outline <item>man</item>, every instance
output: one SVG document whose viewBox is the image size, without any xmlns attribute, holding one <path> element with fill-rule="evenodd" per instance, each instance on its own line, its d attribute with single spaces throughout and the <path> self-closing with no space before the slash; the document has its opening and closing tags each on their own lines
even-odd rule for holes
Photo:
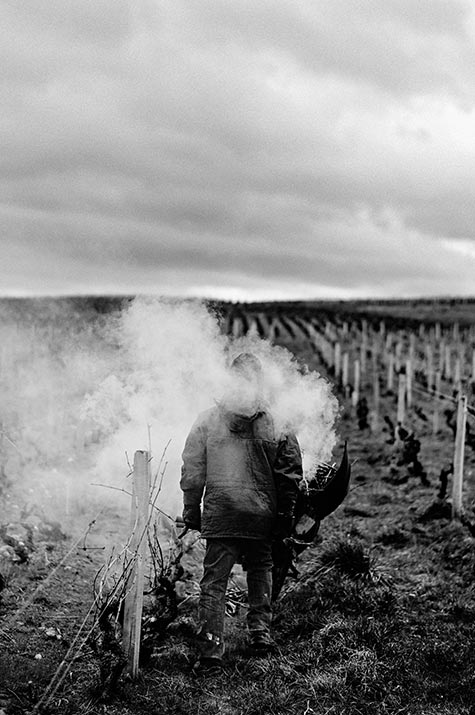
<svg viewBox="0 0 475 715">
<path fill-rule="evenodd" d="M 200 630 L 199 635 L 200 657 L 195 669 L 202 670 L 221 665 L 225 647 L 223 637 L 226 589 L 233 564 L 244 558 L 246 566 L 249 608 L 247 619 L 253 651 L 266 653 L 274 646 L 271 637 L 272 539 L 290 535 L 294 508 L 302 475 L 302 459 L 297 439 L 293 434 L 277 435 L 272 417 L 265 408 L 262 397 L 262 366 L 257 357 L 249 353 L 242 353 L 231 364 L 234 387 L 220 403 L 200 415 L 193 426 L 184 446 L 181 485 L 184 498 L 183 520 L 188 527 L 199 530 L 207 541 L 199 607 Z"/>
</svg>

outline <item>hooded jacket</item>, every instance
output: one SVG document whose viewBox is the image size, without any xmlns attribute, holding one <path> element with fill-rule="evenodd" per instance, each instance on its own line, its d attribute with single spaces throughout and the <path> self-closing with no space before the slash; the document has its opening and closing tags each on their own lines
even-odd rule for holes
<svg viewBox="0 0 475 715">
<path fill-rule="evenodd" d="M 200 414 L 191 430 L 184 447 L 182 473 L 180 484 L 183 491 L 185 508 L 199 509 L 203 500 L 203 509 L 201 533 L 204 538 L 243 538 L 260 539 L 269 537 L 278 512 L 291 514 L 296 501 L 302 476 L 302 462 L 300 448 L 295 434 L 277 435 L 271 416 L 264 409 L 248 416 L 227 412 L 220 404 Z"/>
</svg>

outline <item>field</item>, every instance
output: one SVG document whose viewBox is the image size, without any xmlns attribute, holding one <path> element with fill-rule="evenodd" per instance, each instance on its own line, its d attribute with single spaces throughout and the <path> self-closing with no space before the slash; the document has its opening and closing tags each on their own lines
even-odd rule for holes
<svg viewBox="0 0 475 715">
<path fill-rule="evenodd" d="M 223 335 L 267 340 L 292 352 L 302 373 L 316 371 L 329 380 L 340 405 L 333 461 L 338 462 L 346 440 L 352 464 L 351 489 L 343 505 L 322 522 L 317 542 L 304 551 L 297 564 L 299 577 L 289 578 L 275 607 L 274 631 L 278 653 L 262 658 L 249 657 L 246 649 L 245 598 L 238 573 L 229 598 L 226 669 L 211 677 L 193 677 L 193 620 L 196 614 L 196 584 L 182 576 L 177 603 L 164 595 L 146 602 L 141 669 L 137 681 L 124 676 L 114 638 L 107 645 L 94 601 L 112 546 L 123 544 L 129 532 L 129 501 L 125 493 L 90 486 L 107 480 L 107 469 L 129 471 L 122 449 L 124 396 L 130 401 L 151 391 L 162 399 L 168 394 L 145 378 L 146 393 L 139 391 L 149 360 L 142 355 L 149 344 L 141 333 L 128 328 L 138 350 L 127 356 L 114 328 L 132 299 L 87 299 L 2 302 L 0 520 L 0 713 L 60 713 L 256 715 L 271 714 L 314 715 L 475 715 L 475 698 L 475 416 L 474 384 L 475 301 L 440 300 L 399 302 L 211 304 Z M 461 507 L 452 519 L 458 498 L 454 484 L 461 452 L 454 453 L 460 395 L 467 396 Z M 124 389 L 117 379 L 128 360 L 141 365 Z M 170 365 L 179 365 L 179 351 L 167 357 Z M 167 424 L 174 425 L 180 416 L 167 411 Z M 190 339 L 191 352 L 206 354 Z M 159 457 L 164 447 L 152 433 Z M 177 508 L 164 500 L 163 510 Z M 173 473 L 171 457 L 166 476 Z"/>
</svg>

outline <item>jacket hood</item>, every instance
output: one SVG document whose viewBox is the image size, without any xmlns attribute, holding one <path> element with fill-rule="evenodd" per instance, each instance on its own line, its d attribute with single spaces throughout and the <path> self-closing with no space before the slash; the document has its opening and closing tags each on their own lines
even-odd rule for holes
<svg viewBox="0 0 475 715">
<path fill-rule="evenodd" d="M 257 418 L 264 414 L 263 412 L 259 411 L 249 416 L 240 414 L 232 413 L 227 413 L 226 418 L 231 432 L 242 433 L 246 433 L 252 431 L 253 424 Z"/>
<path fill-rule="evenodd" d="M 253 413 L 248 414 L 237 412 L 230 410 L 222 403 L 218 403 L 217 406 L 231 432 L 243 434 L 252 432 L 254 422 L 261 416 L 265 414 L 264 409 L 256 409 Z"/>
</svg>

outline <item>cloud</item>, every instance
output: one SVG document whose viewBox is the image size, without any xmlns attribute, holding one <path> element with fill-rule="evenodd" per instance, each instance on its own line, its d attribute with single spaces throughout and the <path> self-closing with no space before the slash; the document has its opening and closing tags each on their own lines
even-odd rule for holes
<svg viewBox="0 0 475 715">
<path fill-rule="evenodd" d="M 475 204 L 472 199 L 474 96 L 474 17 L 470 3 L 459 0 L 396 0 L 350 3 L 334 0 L 321 2 L 201 0 L 197 3 L 112 0 L 86 4 L 65 0 L 33 0 L 27 5 L 3 2 L 4 41 L 0 49 L 4 144 L 0 166 L 3 285 L 5 290 L 99 291 L 113 288 L 132 293 L 139 286 L 176 293 L 212 289 L 217 293 L 242 289 L 247 296 L 299 291 L 303 294 L 411 294 L 469 291 L 474 256 L 449 248 L 474 239 Z"/>
<path fill-rule="evenodd" d="M 8 264 L 17 266 L 17 272 L 4 277 L 4 288 L 11 293 L 19 280 L 29 293 L 46 292 L 49 285 L 54 292 L 87 292 L 87 286 L 100 286 L 94 292 L 117 292 L 225 296 L 250 299 L 254 296 L 337 297 L 377 296 L 386 294 L 403 296 L 470 293 L 473 285 L 474 255 L 448 241 L 438 241 L 406 228 L 395 216 L 373 216 L 363 209 L 355 221 L 350 222 L 343 216 L 317 221 L 312 225 L 302 225 L 291 240 L 282 232 L 264 241 L 261 234 L 252 240 L 247 233 L 226 239 L 212 235 L 203 236 L 201 244 L 192 231 L 188 234 L 145 223 L 126 223 L 70 214 L 52 219 L 36 211 L 30 213 L 26 231 L 25 212 L 0 214 L 2 221 L 16 237 L 14 242 L 5 241 L 3 249 Z M 37 224 L 46 226 L 44 233 L 37 235 Z M 73 288 L 61 291 L 66 282 Z M 264 275 L 266 279 L 264 291 L 261 283 Z"/>
<path fill-rule="evenodd" d="M 305 70 L 313 74 L 325 73 L 376 86 L 386 91 L 404 95 L 423 92 L 433 93 L 440 90 L 464 94 L 473 86 L 473 76 L 465 63 L 473 59 L 473 46 L 470 39 L 471 4 L 466 0 L 425 0 L 415 3 L 410 0 L 392 0 L 383 3 L 376 0 L 349 3 L 345 0 L 324 0 L 317 3 L 307 0 L 297 3 L 287 0 L 276 3 L 267 0 L 257 3 L 247 0 L 238 4 L 229 1 L 217 3 L 207 0 L 193 6 L 190 11 L 193 16 L 190 34 L 196 44 L 205 42 L 222 48 L 224 38 L 258 55 L 266 53 L 293 58 Z"/>
</svg>

